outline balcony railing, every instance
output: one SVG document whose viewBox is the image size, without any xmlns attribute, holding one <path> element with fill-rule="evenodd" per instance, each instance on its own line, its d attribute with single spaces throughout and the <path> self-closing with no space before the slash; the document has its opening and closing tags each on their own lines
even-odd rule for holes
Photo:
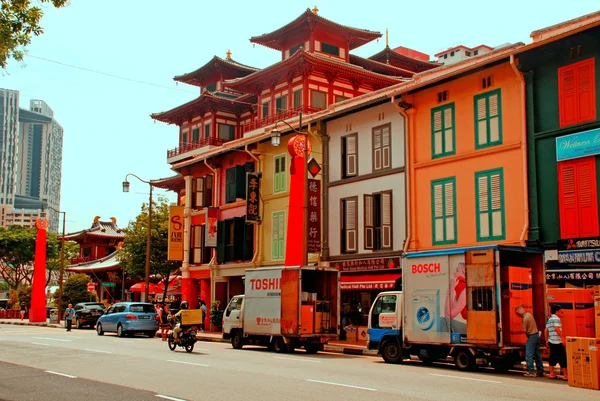
<svg viewBox="0 0 600 401">
<path fill-rule="evenodd" d="M 279 121 L 286 119 L 297 116 L 301 110 L 303 114 L 310 114 L 322 110 L 322 108 L 311 107 L 309 106 L 305 106 L 303 107 L 298 107 L 280 112 L 274 115 L 270 116 L 260 119 L 255 120 L 249 123 L 243 125 L 243 131 L 244 133 L 270 125 L 274 124 Z"/>
<path fill-rule="evenodd" d="M 211 138 L 206 138 L 195 142 L 184 145 L 174 149 L 168 150 L 167 154 L 167 158 L 174 157 L 188 152 L 193 150 L 207 146 L 219 146 L 228 141 L 220 138 L 215 138 L 209 137 Z"/>
</svg>

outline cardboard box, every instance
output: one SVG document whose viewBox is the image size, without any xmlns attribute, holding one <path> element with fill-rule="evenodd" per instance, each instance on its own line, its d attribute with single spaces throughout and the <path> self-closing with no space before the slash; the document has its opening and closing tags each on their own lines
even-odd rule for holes
<svg viewBox="0 0 600 401">
<path fill-rule="evenodd" d="M 350 342 L 354 342 L 358 341 L 358 326 L 346 326 L 345 330 L 346 332 L 346 340 L 344 341 Z"/>
<path fill-rule="evenodd" d="M 314 318 L 315 310 L 314 305 L 301 305 L 301 334 L 309 334 L 314 332 Z"/>
<path fill-rule="evenodd" d="M 583 388 L 600 390 L 600 339 L 576 337 L 567 337 L 567 351 L 569 382 L 570 386 Z"/>
<path fill-rule="evenodd" d="M 184 310 L 182 311 L 181 320 L 181 324 L 186 326 L 191 325 L 198 325 L 202 324 L 202 311 L 203 310 L 200 309 L 196 310 Z"/>
<path fill-rule="evenodd" d="M 552 304 L 560 304 L 563 315 L 561 319 L 565 336 L 570 337 L 576 337 L 591 338 L 595 336 L 594 306 L 591 289 L 564 289 L 550 288 L 547 291 L 548 309 Z"/>
<path fill-rule="evenodd" d="M 367 341 L 368 333 L 368 326 L 359 326 L 357 335 L 358 341 Z"/>
<path fill-rule="evenodd" d="M 596 338 L 600 338 L 600 296 L 595 296 L 594 301 L 594 306 L 595 326 L 595 336 Z"/>
</svg>

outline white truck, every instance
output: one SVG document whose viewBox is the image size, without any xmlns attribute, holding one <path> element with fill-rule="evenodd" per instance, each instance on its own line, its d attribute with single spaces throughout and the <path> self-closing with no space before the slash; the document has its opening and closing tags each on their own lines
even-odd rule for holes
<svg viewBox="0 0 600 401">
<path fill-rule="evenodd" d="M 331 339 L 337 338 L 339 331 L 339 271 L 334 268 L 300 267 L 266 267 L 247 270 L 245 277 L 245 295 L 237 295 L 232 298 L 223 315 L 223 339 L 230 339 L 233 348 L 240 349 L 245 345 L 256 345 L 268 347 L 276 352 L 290 352 L 303 346 L 307 353 L 316 353 Z"/>
<path fill-rule="evenodd" d="M 402 263 L 403 291 L 389 291 L 378 294 L 369 312 L 368 348 L 379 352 L 387 363 L 399 363 L 414 356 L 426 363 L 452 358 L 460 370 L 471 370 L 478 366 L 491 364 L 497 371 L 506 371 L 524 359 L 525 334 L 521 331 L 521 318 L 515 314 L 515 308 L 520 305 L 532 313 L 539 327 L 544 327 L 547 314 L 543 257 L 540 252 L 519 247 L 485 246 L 424 252 L 406 253 Z"/>
</svg>

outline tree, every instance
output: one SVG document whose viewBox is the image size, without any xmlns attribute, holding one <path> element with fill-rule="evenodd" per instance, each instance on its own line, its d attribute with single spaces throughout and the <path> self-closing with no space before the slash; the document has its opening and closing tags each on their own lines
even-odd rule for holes
<svg viewBox="0 0 600 401">
<path fill-rule="evenodd" d="M 7 228 L 0 227 L 0 277 L 4 279 L 11 289 L 16 289 L 23 284 L 31 285 L 33 278 L 33 264 L 35 255 L 36 233 L 36 229 L 32 228 L 17 226 L 11 226 Z M 59 247 L 59 242 L 55 233 L 47 233 L 46 257 L 52 259 L 58 255 Z M 47 274 L 53 267 L 47 265 Z"/>
<path fill-rule="evenodd" d="M 46 286 L 53 284 L 58 284 L 58 273 L 60 270 L 61 259 L 60 250 L 60 241 L 58 241 L 58 251 L 56 256 L 47 259 L 47 279 Z M 65 241 L 64 248 L 64 266 L 66 267 L 70 264 L 70 260 L 79 257 L 79 244 L 72 241 Z"/>
<path fill-rule="evenodd" d="M 63 287 L 62 310 L 65 310 L 69 303 L 74 304 L 81 302 L 99 302 L 96 293 L 87 291 L 87 284 L 93 281 L 85 274 L 81 273 L 70 276 L 67 278 Z M 58 306 L 60 301 L 58 298 L 58 291 L 55 291 L 54 298 Z"/>
<path fill-rule="evenodd" d="M 40 21 L 43 16 L 43 12 L 40 7 L 31 5 L 31 0 L 1 0 L 0 19 L 0 66 L 5 70 L 8 59 L 13 58 L 18 61 L 22 61 L 24 54 L 24 47 L 31 43 L 32 36 L 38 36 L 43 33 L 43 28 L 39 25 Z M 45 3 L 51 3 L 55 8 L 60 8 L 66 5 L 69 0 L 36 0 L 41 6 Z"/>
<path fill-rule="evenodd" d="M 170 274 L 179 268 L 180 262 L 168 260 L 168 241 L 169 207 L 168 200 L 160 196 L 158 202 L 153 202 L 153 216 L 151 238 L 150 276 L 159 276 L 164 285 L 164 300 L 167 294 Z M 135 220 L 130 222 L 126 231 L 126 236 L 120 256 L 121 263 L 126 273 L 129 277 L 145 278 L 146 251 L 148 220 L 148 204 L 144 203 L 142 206 L 142 210 Z"/>
</svg>

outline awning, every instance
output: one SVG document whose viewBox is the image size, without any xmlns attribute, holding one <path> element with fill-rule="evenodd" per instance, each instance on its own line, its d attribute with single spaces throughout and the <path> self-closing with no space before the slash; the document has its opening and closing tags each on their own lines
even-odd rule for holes
<svg viewBox="0 0 600 401">
<path fill-rule="evenodd" d="M 395 283 L 397 279 L 401 278 L 401 272 L 400 271 L 393 273 L 378 273 L 355 275 L 341 275 L 340 284 L 340 290 L 387 290 L 394 289 Z"/>
</svg>

